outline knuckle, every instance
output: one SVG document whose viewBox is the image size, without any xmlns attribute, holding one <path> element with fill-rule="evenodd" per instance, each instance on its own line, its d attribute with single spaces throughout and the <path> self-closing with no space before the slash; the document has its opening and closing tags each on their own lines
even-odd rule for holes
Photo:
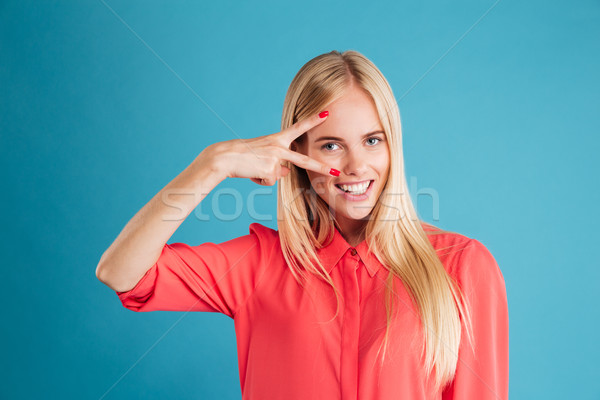
<svg viewBox="0 0 600 400">
<path fill-rule="evenodd" d="M 272 143 L 268 145 L 267 148 L 270 154 L 278 156 L 281 154 L 282 147 L 278 144 L 280 143 Z"/>
<path fill-rule="evenodd" d="M 269 154 L 269 155 L 266 160 L 271 167 L 277 165 L 279 162 L 279 157 L 273 154 Z"/>
<path fill-rule="evenodd" d="M 271 169 L 272 169 L 270 165 L 262 165 L 260 170 L 262 178 L 267 176 L 271 173 Z"/>
<path fill-rule="evenodd" d="M 274 138 L 272 144 L 278 146 L 285 147 L 285 146 L 287 142 L 287 138 L 289 134 L 292 131 L 285 130 L 281 132 Z"/>
<path fill-rule="evenodd" d="M 279 146 L 275 146 L 272 153 L 277 163 L 279 163 L 285 158 L 286 152 L 287 149 L 284 148 Z"/>
</svg>

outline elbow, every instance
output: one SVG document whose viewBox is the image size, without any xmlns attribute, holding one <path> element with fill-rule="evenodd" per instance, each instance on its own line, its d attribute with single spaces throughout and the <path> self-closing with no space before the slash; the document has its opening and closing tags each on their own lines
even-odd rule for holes
<svg viewBox="0 0 600 400">
<path fill-rule="evenodd" d="M 107 284 L 107 271 L 108 271 L 106 259 L 106 253 L 107 252 L 103 253 L 97 265 L 95 272 L 96 278 L 102 282 L 103 283 Z"/>
<path fill-rule="evenodd" d="M 106 283 L 104 270 L 101 263 L 99 263 L 96 268 L 95 272 L 96 278 L 102 282 L 102 283 Z"/>
<path fill-rule="evenodd" d="M 99 263 L 96 269 L 96 276 L 98 280 L 107 286 L 114 291 L 119 292 L 125 292 L 130 290 L 134 288 L 137 282 L 132 284 L 131 282 L 125 281 L 122 279 L 116 279 L 114 274 L 110 274 L 109 269 L 105 264 Z"/>
<path fill-rule="evenodd" d="M 123 290 L 118 290 L 120 289 L 119 285 L 115 285 L 114 280 L 109 275 L 107 267 L 100 263 L 97 267 L 96 270 L 96 278 L 111 289 L 115 291 L 125 291 Z"/>
<path fill-rule="evenodd" d="M 113 289 L 113 285 L 112 285 L 108 276 L 107 275 L 107 270 L 105 266 L 101 263 L 99 263 L 96 268 L 95 274 L 97 279 L 104 284 L 108 286 L 112 289 Z"/>
</svg>

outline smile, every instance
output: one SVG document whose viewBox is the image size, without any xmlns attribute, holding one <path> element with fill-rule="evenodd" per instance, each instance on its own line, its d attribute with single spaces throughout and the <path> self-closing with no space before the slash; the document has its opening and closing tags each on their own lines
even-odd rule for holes
<svg viewBox="0 0 600 400">
<path fill-rule="evenodd" d="M 365 194 L 372 185 L 373 180 L 364 181 L 353 183 L 347 182 L 349 183 L 337 184 L 335 185 L 340 191 L 346 194 L 356 195 L 360 195 Z"/>
</svg>

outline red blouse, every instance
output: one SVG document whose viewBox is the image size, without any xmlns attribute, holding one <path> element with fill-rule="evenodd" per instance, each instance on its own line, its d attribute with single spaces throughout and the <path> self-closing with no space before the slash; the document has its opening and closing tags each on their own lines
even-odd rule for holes
<svg viewBox="0 0 600 400">
<path fill-rule="evenodd" d="M 453 383 L 441 392 L 433 391 L 433 377 L 426 377 L 420 359 L 421 331 L 419 317 L 406 291 L 396 277 L 395 290 L 400 299 L 396 304 L 397 316 L 391 327 L 388 352 L 383 366 L 376 355 L 385 333 L 386 322 L 384 296 L 384 285 L 387 271 L 372 254 L 368 255 L 366 240 L 352 248 L 336 229 L 333 241 L 317 252 L 341 294 L 339 314 L 335 320 L 336 298 L 330 286 L 313 277 L 304 288 L 297 283 L 284 260 L 277 231 L 253 222 L 248 234 L 219 244 L 209 242 L 194 246 L 181 243 L 166 244 L 159 259 L 131 291 L 117 293 L 124 307 L 137 312 L 161 310 L 220 312 L 234 319 L 241 388 L 243 399 L 443 399 L 508 399 L 509 328 L 507 300 L 503 276 L 492 254 L 478 241 L 456 233 L 445 233 L 429 237 L 447 271 L 458 281 L 470 304 L 476 350 L 474 356 L 463 333 L 456 373 Z"/>
</svg>

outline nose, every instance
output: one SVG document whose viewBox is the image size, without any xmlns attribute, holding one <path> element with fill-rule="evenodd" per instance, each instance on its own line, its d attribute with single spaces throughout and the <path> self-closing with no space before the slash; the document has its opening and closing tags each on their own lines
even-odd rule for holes
<svg viewBox="0 0 600 400">
<path fill-rule="evenodd" d="M 342 172 L 346 175 L 355 177 L 359 178 L 363 177 L 366 173 L 368 169 L 369 155 L 364 152 L 362 152 L 360 148 L 350 148 L 346 153 L 342 162 Z"/>
</svg>

